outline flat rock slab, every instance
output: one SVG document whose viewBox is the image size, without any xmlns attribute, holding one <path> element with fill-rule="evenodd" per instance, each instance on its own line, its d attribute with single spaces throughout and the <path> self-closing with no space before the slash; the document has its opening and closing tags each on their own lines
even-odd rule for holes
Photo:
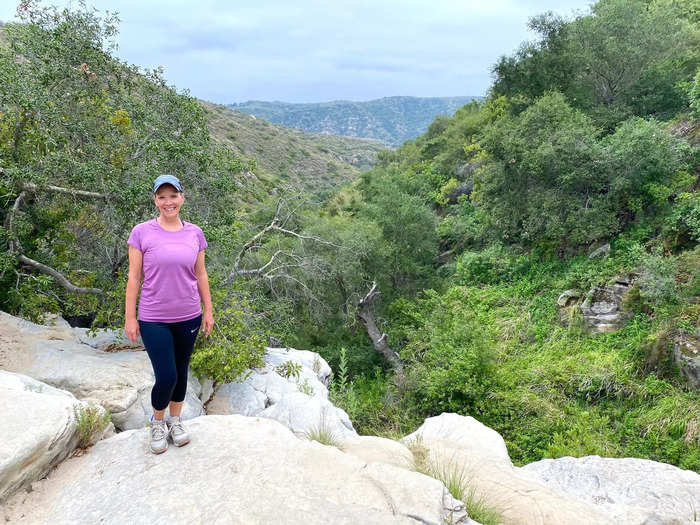
<svg viewBox="0 0 700 525">
<path fill-rule="evenodd" d="M 369 463 L 331 447 L 298 439 L 279 423 L 265 419 L 230 416 L 202 416 L 187 423 L 193 441 L 183 448 L 170 447 L 163 455 L 152 455 L 148 449 L 148 432 L 144 429 L 124 432 L 96 444 L 87 455 L 66 460 L 45 480 L 34 484 L 32 493 L 16 494 L 5 507 L 5 521 L 10 524 L 40 524 L 63 525 L 85 523 L 124 525 L 180 523 L 245 524 L 382 524 L 438 524 L 444 522 L 450 498 L 441 482 L 420 474 L 380 463 Z"/>
<path fill-rule="evenodd" d="M 142 428 L 152 412 L 150 394 L 154 381 L 152 368 L 146 352 L 104 352 L 78 341 L 74 329 L 37 325 L 0 311 L 0 369 L 21 373 L 71 393 L 81 400 L 92 400 L 110 411 L 115 426 L 119 429 Z M 203 406 L 198 396 L 201 389 L 198 381 L 190 374 L 182 418 L 188 419 L 203 414 Z"/>
<path fill-rule="evenodd" d="M 595 505 L 620 523 L 666 524 L 670 525 L 695 524 L 700 520 L 700 474 L 663 463 L 634 458 L 604 458 L 597 456 L 587 456 L 579 458 L 565 457 L 557 459 L 545 459 L 522 467 L 523 471 L 533 474 L 548 486 Z"/>
</svg>

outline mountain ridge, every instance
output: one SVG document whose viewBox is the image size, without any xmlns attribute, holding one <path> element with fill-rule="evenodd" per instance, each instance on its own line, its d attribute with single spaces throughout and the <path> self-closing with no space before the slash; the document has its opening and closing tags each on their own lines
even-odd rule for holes
<svg viewBox="0 0 700 525">
<path fill-rule="evenodd" d="M 348 101 L 342 100 L 314 103 L 295 103 L 276 101 L 271 102 L 251 100 L 227 105 L 237 111 L 289 127 L 300 129 L 308 132 L 374 139 L 395 146 L 417 137 L 426 131 L 429 125 L 437 115 L 452 115 L 460 107 L 479 97 L 473 96 L 435 97 L 390 96 L 366 101 Z"/>
</svg>

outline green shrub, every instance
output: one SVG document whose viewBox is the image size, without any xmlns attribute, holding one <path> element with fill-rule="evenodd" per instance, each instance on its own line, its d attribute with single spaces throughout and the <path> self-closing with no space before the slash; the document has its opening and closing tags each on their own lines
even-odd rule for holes
<svg viewBox="0 0 700 525">
<path fill-rule="evenodd" d="M 241 375 L 248 369 L 259 368 L 263 363 L 262 358 L 264 354 L 265 334 L 261 327 L 252 321 L 250 313 L 242 309 L 230 307 L 222 310 L 215 310 L 216 323 L 209 338 L 199 337 L 196 348 L 192 356 L 190 365 L 193 371 L 200 379 L 206 377 L 213 379 L 217 383 L 224 383 L 242 379 Z"/>
<path fill-rule="evenodd" d="M 298 380 L 302 368 L 302 364 L 292 361 L 286 361 L 280 364 L 275 367 L 275 371 L 280 375 L 288 379 L 292 378 Z"/>
<path fill-rule="evenodd" d="M 94 406 L 83 407 L 82 405 L 74 405 L 73 410 L 74 418 L 77 426 L 78 438 L 78 447 L 82 449 L 88 448 L 95 437 L 102 433 L 107 426 L 111 421 L 111 416 L 108 410 L 102 410 L 98 407 Z"/>
</svg>

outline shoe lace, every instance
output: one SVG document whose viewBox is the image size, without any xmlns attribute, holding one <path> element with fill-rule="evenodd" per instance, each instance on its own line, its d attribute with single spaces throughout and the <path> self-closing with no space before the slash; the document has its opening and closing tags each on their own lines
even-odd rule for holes
<svg viewBox="0 0 700 525">
<path fill-rule="evenodd" d="M 164 421 L 156 421 L 154 420 L 151 424 L 151 435 L 153 440 L 159 440 L 163 439 L 167 436 L 167 432 L 166 427 Z"/>
<path fill-rule="evenodd" d="M 178 420 L 174 420 L 170 425 L 170 431 L 173 435 L 177 435 L 181 434 L 185 432 L 183 425 L 182 427 L 182 422 Z"/>
</svg>

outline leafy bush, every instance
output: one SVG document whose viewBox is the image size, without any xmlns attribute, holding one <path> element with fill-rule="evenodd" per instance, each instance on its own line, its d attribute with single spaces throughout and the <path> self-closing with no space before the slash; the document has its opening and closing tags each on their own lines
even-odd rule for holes
<svg viewBox="0 0 700 525">
<path fill-rule="evenodd" d="M 74 418 L 77 426 L 78 438 L 78 448 L 85 449 L 89 447 L 93 439 L 103 432 L 107 426 L 111 421 L 111 415 L 107 410 L 94 406 L 90 406 L 84 407 L 80 405 L 74 405 L 73 410 Z"/>
<path fill-rule="evenodd" d="M 529 264 L 527 257 L 517 256 L 499 244 L 493 244 L 480 251 L 468 251 L 461 254 L 456 261 L 455 284 L 473 285 L 484 284 L 493 284 L 510 281 L 517 275 L 526 272 Z"/>
<path fill-rule="evenodd" d="M 214 302 L 215 326 L 209 338 L 199 337 L 190 364 L 193 371 L 200 379 L 206 377 L 213 379 L 217 383 L 224 383 L 242 379 L 242 375 L 246 370 L 259 367 L 263 365 L 264 346 L 270 331 L 263 316 L 257 313 L 251 304 L 243 299 L 236 303 L 230 302 L 219 288 L 214 285 L 212 292 Z"/>
<path fill-rule="evenodd" d="M 275 371 L 282 376 L 288 379 L 291 378 L 298 380 L 302 366 L 301 364 L 293 361 L 286 361 L 280 364 L 275 367 Z"/>
</svg>

